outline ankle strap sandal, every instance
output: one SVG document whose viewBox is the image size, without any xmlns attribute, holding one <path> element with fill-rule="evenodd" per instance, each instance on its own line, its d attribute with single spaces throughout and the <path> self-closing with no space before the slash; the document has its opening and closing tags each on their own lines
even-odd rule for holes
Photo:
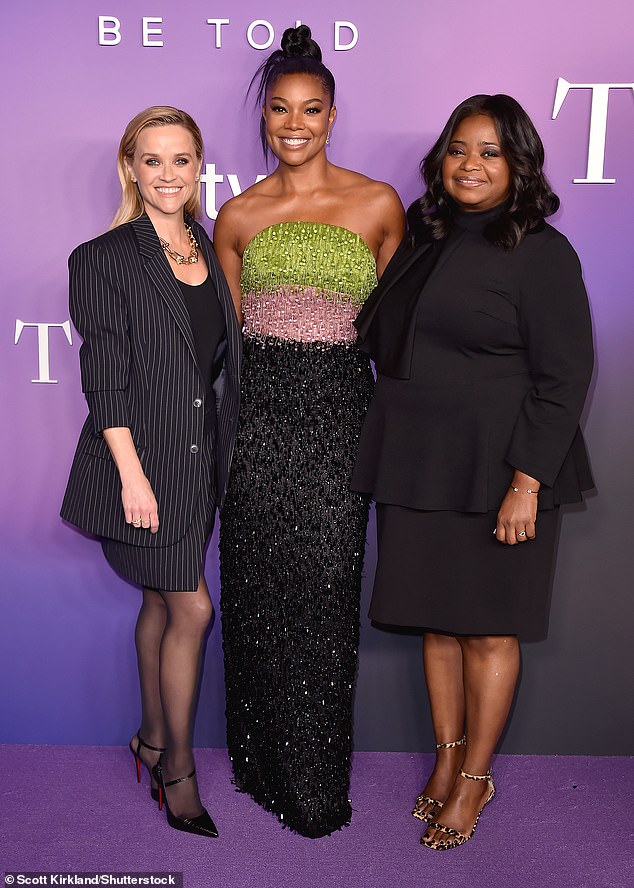
<svg viewBox="0 0 634 888">
<path fill-rule="evenodd" d="M 411 815 L 424 822 L 429 822 L 434 815 L 434 812 L 442 808 L 443 802 L 421 793 L 417 798 Z M 436 744 L 436 749 L 450 749 L 466 745 L 466 738 L 464 735 L 461 739 L 445 743 Z M 425 810 L 428 806 L 430 810 Z"/>
</svg>

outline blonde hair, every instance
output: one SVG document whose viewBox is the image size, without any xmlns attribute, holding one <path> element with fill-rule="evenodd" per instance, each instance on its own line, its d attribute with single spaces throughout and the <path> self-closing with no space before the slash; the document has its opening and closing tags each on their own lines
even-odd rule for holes
<svg viewBox="0 0 634 888">
<path fill-rule="evenodd" d="M 144 128 L 151 127 L 173 125 L 183 126 L 190 134 L 193 140 L 197 159 L 202 162 L 203 154 L 203 142 L 200 129 L 189 114 L 172 106 L 152 106 L 138 113 L 127 125 L 119 146 L 117 161 L 118 174 L 122 190 L 121 203 L 109 228 L 112 229 L 140 216 L 144 211 L 144 205 L 136 184 L 131 178 L 130 167 L 134 156 L 139 135 Z M 195 218 L 201 215 L 200 181 L 195 192 L 185 205 L 184 211 Z"/>
</svg>

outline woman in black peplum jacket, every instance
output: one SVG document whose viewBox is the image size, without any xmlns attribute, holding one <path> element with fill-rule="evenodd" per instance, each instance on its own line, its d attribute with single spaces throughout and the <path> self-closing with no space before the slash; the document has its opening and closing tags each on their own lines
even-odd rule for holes
<svg viewBox="0 0 634 888">
<path fill-rule="evenodd" d="M 383 624 L 424 628 L 424 664 L 437 746 L 436 764 L 412 812 L 428 824 L 421 843 L 436 850 L 457 847 L 472 837 L 481 809 L 495 792 L 489 764 L 508 715 L 519 671 L 519 638 L 542 639 L 547 631 L 550 584 L 558 534 L 559 504 L 578 501 L 593 484 L 579 422 L 593 366 L 590 316 L 578 258 L 566 238 L 543 220 L 560 206 L 542 171 L 543 145 L 528 116 L 513 98 L 478 95 L 458 105 L 421 167 L 428 191 L 409 210 L 410 231 L 356 321 L 361 345 L 374 359 L 379 377 L 363 430 L 352 489 L 370 493 L 377 502 L 378 560 L 370 617 Z"/>
</svg>

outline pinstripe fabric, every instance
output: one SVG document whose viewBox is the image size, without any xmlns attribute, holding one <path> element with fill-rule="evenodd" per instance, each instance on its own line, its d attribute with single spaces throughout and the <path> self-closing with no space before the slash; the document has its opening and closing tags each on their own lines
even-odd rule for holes
<svg viewBox="0 0 634 888">
<path fill-rule="evenodd" d="M 206 434 L 201 451 L 202 475 L 209 483 L 202 485 L 191 523 L 184 536 L 172 545 L 159 548 L 150 548 L 138 545 L 132 545 L 102 537 L 102 547 L 109 564 L 120 574 L 129 580 L 146 587 L 170 591 L 195 591 L 198 585 L 204 548 L 213 528 L 215 508 L 212 480 L 214 468 L 214 432 Z M 136 534 L 148 533 L 137 529 Z"/>
<path fill-rule="evenodd" d="M 61 510 L 62 518 L 95 535 L 151 549 L 168 546 L 181 539 L 190 527 L 202 488 L 208 484 L 202 472 L 204 405 L 196 407 L 194 401 L 204 398 L 204 386 L 199 372 L 189 318 L 177 283 L 149 218 L 145 215 L 80 246 L 70 255 L 70 314 L 84 341 L 80 349 L 81 380 L 90 412 L 81 432 Z M 214 386 L 217 402 L 218 423 L 214 448 L 217 500 L 221 505 L 226 489 L 238 416 L 241 336 L 230 294 L 205 230 L 188 218 L 205 259 L 225 315 L 227 336 L 224 367 Z M 121 487 L 118 472 L 101 432 L 105 427 L 129 426 L 144 471 L 152 486 L 159 505 L 160 528 L 157 534 L 142 533 L 125 523 L 121 502 Z"/>
</svg>

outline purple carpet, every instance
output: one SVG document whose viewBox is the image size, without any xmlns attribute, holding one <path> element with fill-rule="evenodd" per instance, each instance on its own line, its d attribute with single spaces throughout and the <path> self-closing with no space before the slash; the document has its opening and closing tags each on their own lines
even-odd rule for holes
<svg viewBox="0 0 634 888">
<path fill-rule="evenodd" d="M 198 750 L 197 761 L 201 794 L 220 830 L 220 839 L 208 840 L 173 831 L 150 799 L 147 773 L 141 786 L 135 783 L 132 756 L 123 748 L 104 747 L 0 746 L 0 871 L 117 872 L 183 872 L 185 888 L 412 888 L 419 886 L 445 888 L 631 888 L 634 884 L 634 759 L 611 757 L 546 757 L 498 756 L 493 766 L 498 793 L 481 818 L 475 838 L 460 849 L 436 853 L 417 844 L 423 827 L 408 813 L 433 757 L 403 753 L 356 753 L 350 786 L 354 812 L 351 826 L 325 839 L 311 840 L 292 834 L 231 785 L 229 763 L 225 750 Z"/>
</svg>

